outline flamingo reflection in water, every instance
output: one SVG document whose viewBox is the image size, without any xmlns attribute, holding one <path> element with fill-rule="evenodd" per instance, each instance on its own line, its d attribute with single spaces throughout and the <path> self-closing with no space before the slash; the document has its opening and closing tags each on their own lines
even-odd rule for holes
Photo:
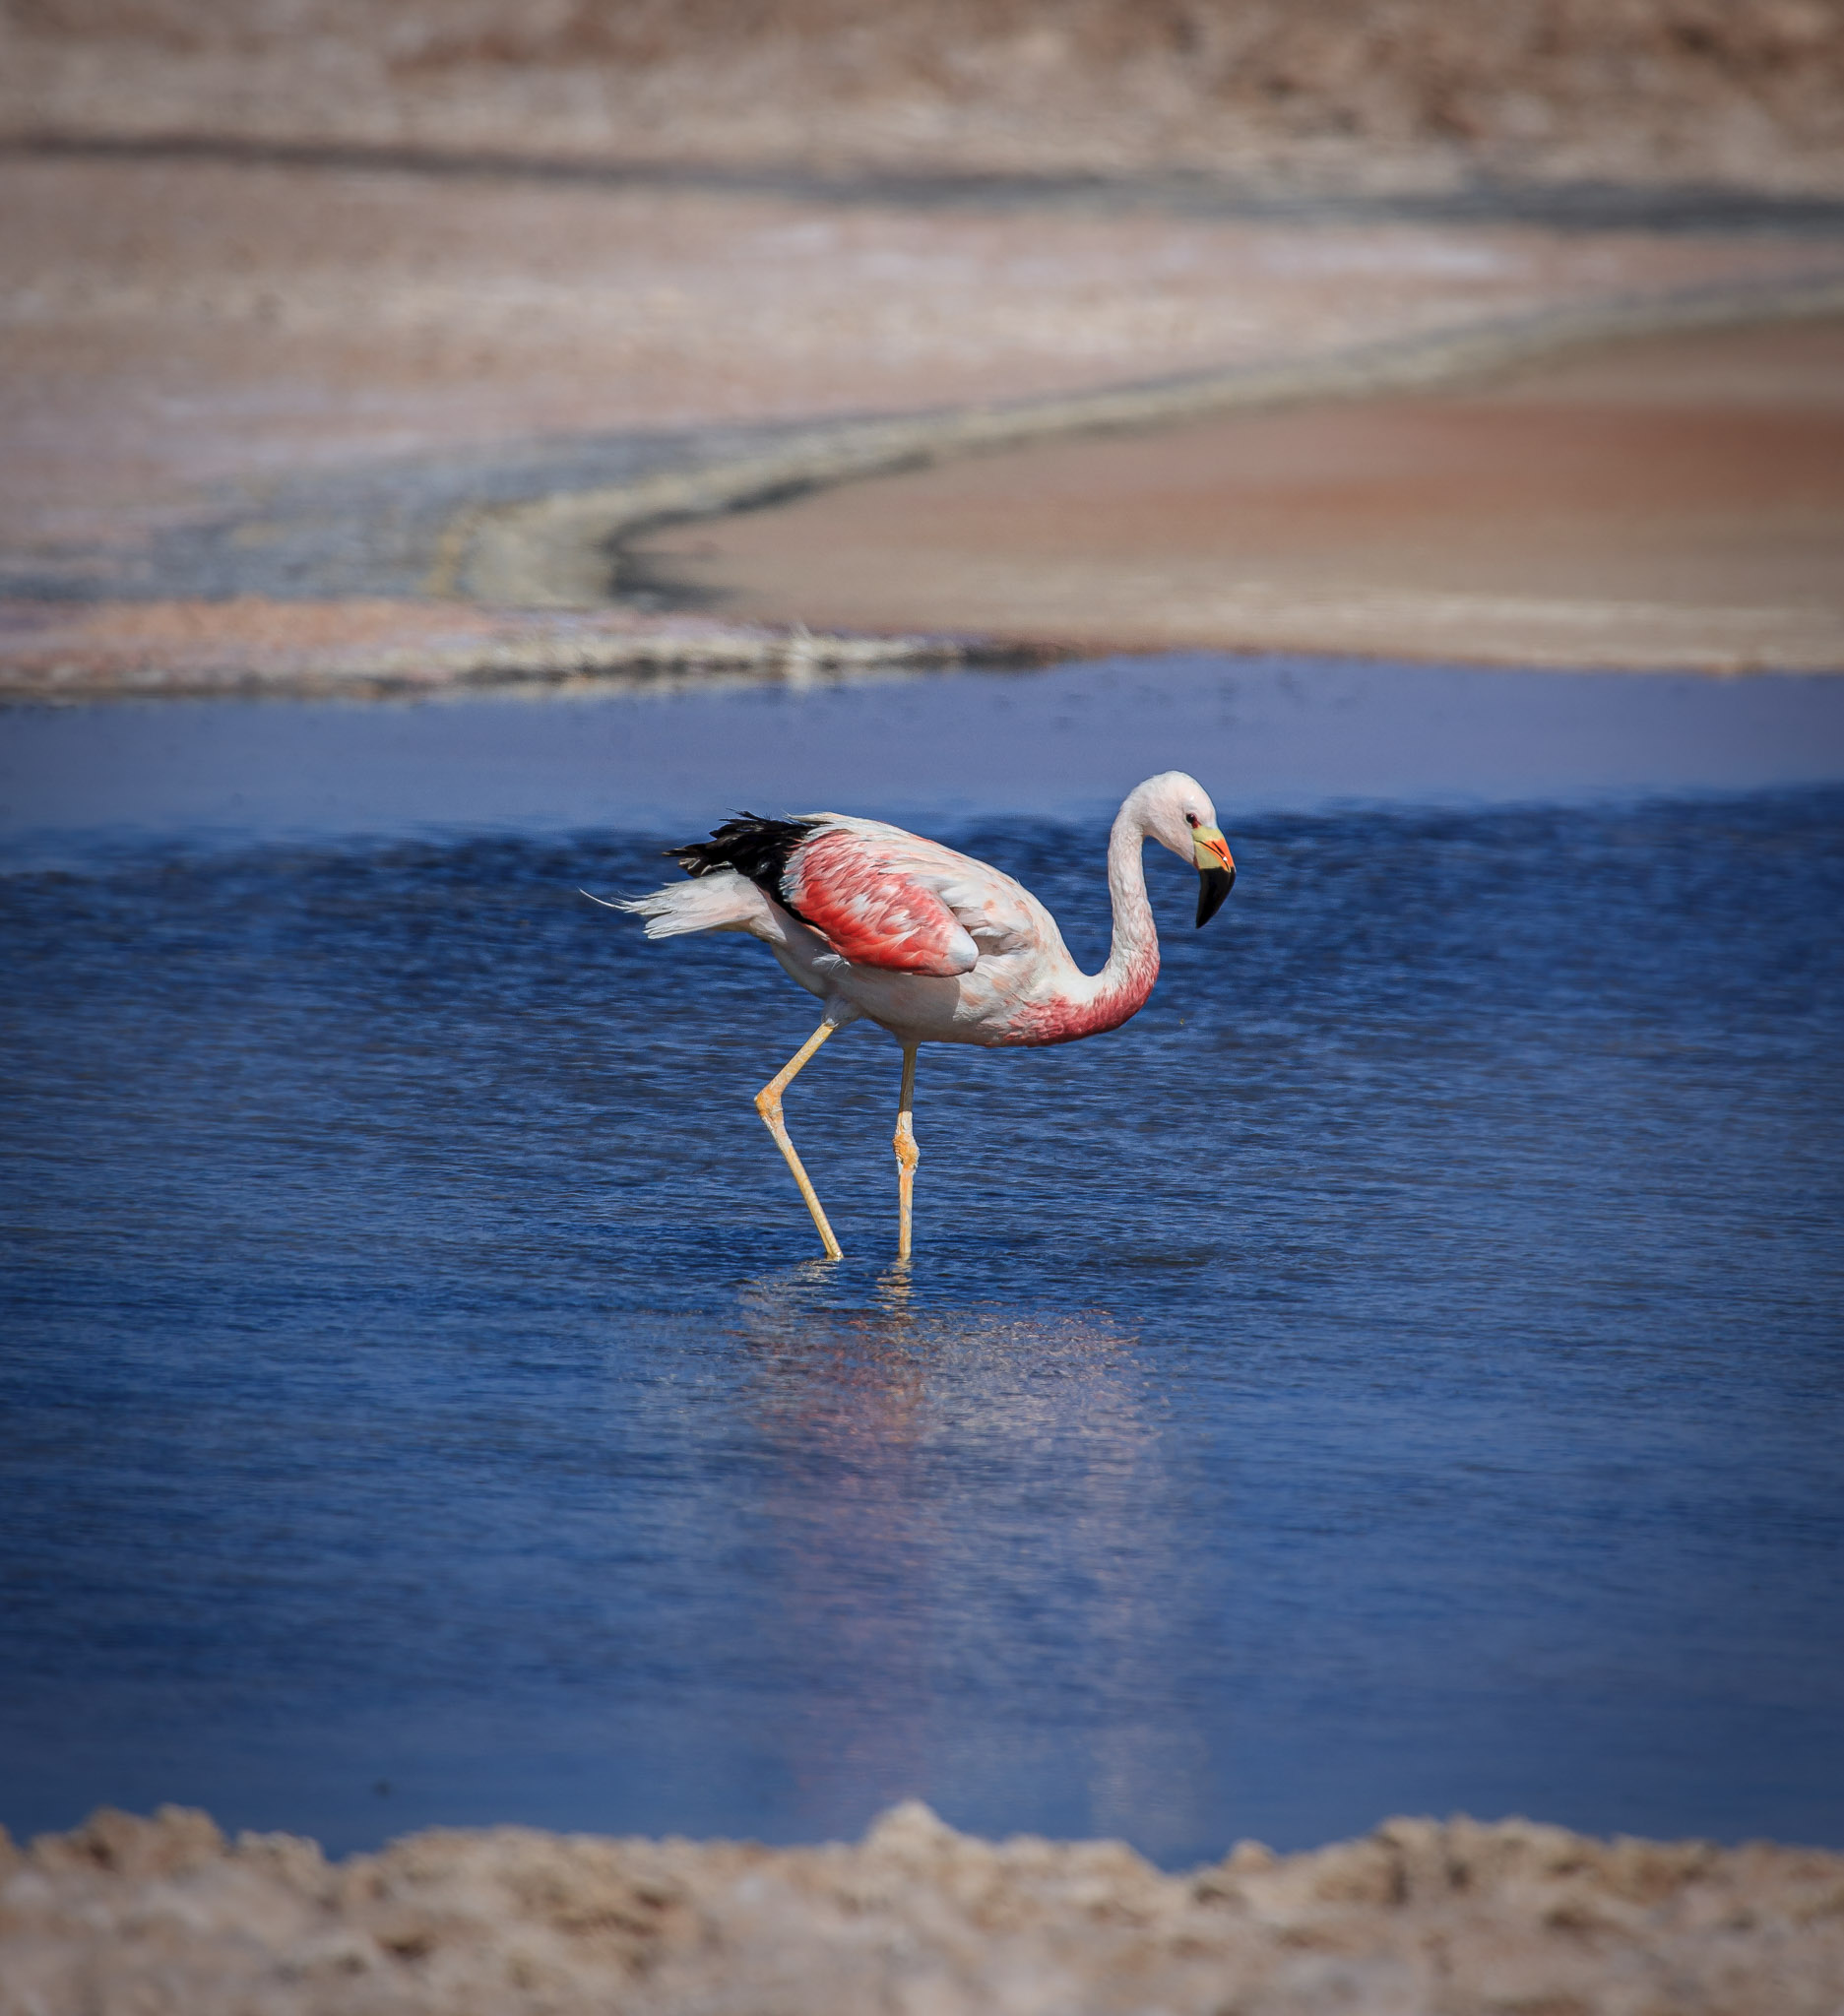
<svg viewBox="0 0 1844 2016">
<path fill-rule="evenodd" d="M 1168 1856 L 1210 1842 L 1222 1799 L 1198 1660 L 1214 1661 L 1223 1618 L 1200 1598 L 1191 1534 L 1195 1487 L 1181 1449 L 1164 1431 L 1171 1402 L 1160 1354 L 1130 1322 L 1102 1307 L 1048 1308 L 930 1292 L 899 1261 L 865 1282 L 816 1257 L 741 1282 L 735 1307 L 737 1426 L 750 1450 L 748 1531 L 763 1594 L 751 1665 L 782 1679 L 755 1692 L 750 1725 L 802 1835 L 846 1839 L 897 1798 L 923 1797 L 964 1824 L 1018 1825 L 1021 1811 L 1043 1831 L 1124 1836 Z"/>
<path fill-rule="evenodd" d="M 894 1144 L 899 1172 L 899 1260 L 911 1257 L 915 1145 L 913 1103 L 918 1047 L 926 1040 L 1010 1048 L 1060 1043 L 1115 1029 L 1140 1010 L 1159 971 L 1159 946 L 1141 861 L 1144 842 L 1154 839 L 1196 868 L 1201 879 L 1196 920 L 1200 928 L 1227 899 L 1237 870 L 1207 792 L 1187 774 L 1170 770 L 1130 791 L 1113 822 L 1107 858 L 1113 926 L 1110 958 L 1096 976 L 1080 972 L 1048 909 L 1015 879 L 965 854 L 883 822 L 830 813 L 776 819 L 741 813 L 718 828 L 710 840 L 670 850 L 692 880 L 610 906 L 644 917 L 649 938 L 736 929 L 764 941 L 790 976 L 824 1003 L 820 1026 L 756 1097 L 757 1107 L 786 1159 L 831 1260 L 844 1254 L 785 1124 L 782 1100 L 789 1085 L 835 1030 L 864 1018 L 890 1031 L 903 1048 L 903 1071 Z"/>
</svg>

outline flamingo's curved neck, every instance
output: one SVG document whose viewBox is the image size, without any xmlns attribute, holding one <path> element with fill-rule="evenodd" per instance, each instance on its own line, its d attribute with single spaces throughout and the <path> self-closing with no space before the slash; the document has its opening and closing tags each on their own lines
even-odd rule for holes
<svg viewBox="0 0 1844 2016">
<path fill-rule="evenodd" d="M 1124 1020 L 1146 1002 L 1157 977 L 1160 962 L 1157 934 L 1144 877 L 1143 850 L 1148 832 L 1138 808 L 1130 801 L 1119 810 L 1112 829 L 1108 856 L 1108 875 L 1113 921 L 1110 958 L 1096 981 L 1094 1002 L 1118 1011 L 1118 1020 Z"/>
<path fill-rule="evenodd" d="M 1068 965 L 1068 980 L 1052 999 L 1032 1006 L 1015 1019 L 1015 1040 L 1033 1043 L 1058 1043 L 1116 1028 L 1139 1010 L 1152 990 L 1159 969 L 1158 941 L 1145 885 L 1141 855 L 1147 831 L 1139 808 L 1130 799 L 1116 818 L 1111 835 L 1108 862 L 1113 920 L 1112 952 L 1100 975 L 1086 976 Z"/>
</svg>

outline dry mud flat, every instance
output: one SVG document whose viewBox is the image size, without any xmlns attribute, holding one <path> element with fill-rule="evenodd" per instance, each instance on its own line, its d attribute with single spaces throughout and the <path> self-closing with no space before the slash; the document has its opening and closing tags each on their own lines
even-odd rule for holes
<svg viewBox="0 0 1844 2016">
<path fill-rule="evenodd" d="M 1472 324 L 1709 290 L 1745 295 L 1844 274 L 1832 239 L 1750 232 L 1564 231 L 1515 222 L 1311 221 L 1054 205 L 952 208 L 732 191 L 215 161 L 0 158 L 0 577 L 13 595 L 426 594 L 449 522 L 466 508 L 634 479 L 677 450 L 688 465 L 740 451 L 726 433 L 1085 394 L 1101 387 L 1310 357 Z M 193 538 L 215 528 L 214 563 L 201 579 Z"/>
<path fill-rule="evenodd" d="M 626 548 L 629 570 L 735 621 L 884 630 L 932 626 L 994 638 L 1052 638 L 1078 649 L 1287 649 L 1532 665 L 1670 666 L 1718 672 L 1844 667 L 1844 318 L 1669 335 L 1542 359 L 1487 382 L 1195 417 L 1164 428 L 1070 437 L 818 491 L 782 506 L 642 533 Z"/>
<path fill-rule="evenodd" d="M 778 1851 L 742 1844 L 558 1836 L 520 1828 L 428 1832 L 334 1864 L 307 1839 L 247 1834 L 228 1844 L 205 1814 L 168 1807 L 151 1821 L 110 1812 L 18 1852 L 0 1836 L 0 2009 L 7 2016 L 371 2016 L 371 2012 L 619 2012 L 752 2016 L 1078 2016 L 1158 2011 L 1170 2016 L 1304 2016 L 1358 2010 L 1368 2016 L 1834 2016 L 1844 2004 L 1844 1856 L 1762 1845 L 1607 1843 L 1525 1822 L 1391 1820 L 1369 1838 L 1285 1858 L 1245 1843 L 1220 1864 L 1169 1877 L 1117 1843 L 990 1842 L 959 1835 L 914 1801 L 891 1810 L 858 1845 Z"/>
</svg>

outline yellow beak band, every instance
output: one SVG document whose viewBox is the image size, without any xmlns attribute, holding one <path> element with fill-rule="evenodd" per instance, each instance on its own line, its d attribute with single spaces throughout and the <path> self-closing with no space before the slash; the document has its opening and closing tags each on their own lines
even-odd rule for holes
<svg viewBox="0 0 1844 2016">
<path fill-rule="evenodd" d="M 1192 830 L 1194 866 L 1202 873 L 1214 869 L 1223 869 L 1234 873 L 1235 865 L 1228 843 L 1221 831 L 1213 826 L 1200 826 Z"/>
</svg>

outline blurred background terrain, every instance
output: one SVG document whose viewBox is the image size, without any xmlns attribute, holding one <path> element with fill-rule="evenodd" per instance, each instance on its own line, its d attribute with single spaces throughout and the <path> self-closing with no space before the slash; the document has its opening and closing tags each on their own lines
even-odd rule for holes
<svg viewBox="0 0 1844 2016">
<path fill-rule="evenodd" d="M 555 677 L 721 658 L 774 669 L 801 624 L 1082 646 L 1336 649 L 1539 662 L 1820 667 L 1844 655 L 1844 0 L 7 0 L 0 38 L 0 691 L 25 694 Z M 1024 546 L 917 575 L 909 563 L 948 496 L 895 494 L 858 580 L 909 578 L 905 596 L 836 595 L 832 524 L 798 515 L 770 561 L 697 543 L 715 519 L 850 475 L 879 475 L 964 453 L 966 414 L 1070 404 L 1008 425 L 1014 438 L 1092 432 L 1118 389 L 1178 386 L 1122 508 L 1082 531 L 1088 553 L 1191 525 L 1182 582 L 1144 563 L 1085 608 L 1066 499 L 1117 497 L 1110 461 L 1026 462 L 1000 515 Z M 1345 368 L 1347 399 L 1388 347 L 1496 332 L 1783 320 L 1793 302 L 1812 334 L 1650 359 L 1515 393 L 1522 417 L 1439 403 L 1432 366 L 1407 409 L 1275 434 L 1276 372 Z M 1432 486 L 1440 493 L 1393 544 L 1346 536 Z M 1504 550 L 1449 567 L 1455 528 Z M 895 454 L 860 433 L 897 417 L 911 428 Z"/>
<path fill-rule="evenodd" d="M 1832 194 L 1844 186 L 1844 9 L 1834 0 L 10 0 L 4 116 L 14 134 L 204 135 L 278 143 L 388 145 L 858 171 L 1105 173 L 1186 170 L 1349 191 L 1447 189 L 1486 178 L 1691 182 Z"/>
</svg>

